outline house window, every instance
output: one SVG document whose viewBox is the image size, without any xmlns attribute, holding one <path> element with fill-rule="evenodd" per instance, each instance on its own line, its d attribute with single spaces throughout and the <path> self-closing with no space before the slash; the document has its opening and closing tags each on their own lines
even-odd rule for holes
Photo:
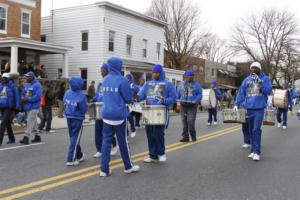
<svg viewBox="0 0 300 200">
<path fill-rule="evenodd" d="M 132 55 L 131 54 L 131 50 L 132 40 L 132 36 L 128 35 L 127 35 L 126 42 L 126 51 L 128 56 Z"/>
<path fill-rule="evenodd" d="M 21 15 L 21 25 L 22 29 L 21 34 L 22 37 L 26 37 L 29 38 L 30 36 L 31 19 L 31 11 L 27 10 L 22 10 Z"/>
<path fill-rule="evenodd" d="M 111 53 L 112 52 L 114 51 L 114 47 L 115 33 L 114 31 L 109 31 L 109 45 L 108 49 Z"/>
<path fill-rule="evenodd" d="M 160 60 L 161 44 L 162 43 L 157 43 L 156 48 L 157 46 L 156 51 L 157 55 L 157 59 Z"/>
<path fill-rule="evenodd" d="M 41 35 L 40 40 L 41 38 L 41 42 L 46 42 L 46 35 Z"/>
<path fill-rule="evenodd" d="M 145 39 L 143 39 L 143 57 L 146 58 L 147 56 L 147 40 Z"/>
<path fill-rule="evenodd" d="M 87 89 L 87 80 L 88 76 L 87 78 L 88 72 L 88 70 L 86 69 L 81 69 L 81 77 L 84 81 L 84 85 L 82 89 L 85 90 Z"/>
<path fill-rule="evenodd" d="M 61 79 L 63 75 L 63 69 L 62 68 L 58 68 L 58 79 Z"/>
<path fill-rule="evenodd" d="M 82 40 L 81 45 L 81 51 L 88 51 L 88 32 L 87 31 L 83 31 L 82 33 L 81 31 L 81 40 L 82 38 L 81 42 Z"/>
<path fill-rule="evenodd" d="M 2 33 L 6 34 L 7 32 L 7 6 L 0 4 L 0 33 Z"/>
</svg>

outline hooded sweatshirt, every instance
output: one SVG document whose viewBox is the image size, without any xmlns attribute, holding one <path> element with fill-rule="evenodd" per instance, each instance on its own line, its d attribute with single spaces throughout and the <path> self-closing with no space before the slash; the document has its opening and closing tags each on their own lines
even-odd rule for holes
<svg viewBox="0 0 300 200">
<path fill-rule="evenodd" d="M 193 101 L 196 103 L 197 103 L 202 100 L 202 88 L 200 84 L 198 82 L 194 81 L 189 82 L 183 81 L 179 86 L 177 92 L 177 99 L 182 100 Z M 183 106 L 187 106 L 196 105 L 192 103 L 183 102 L 179 103 Z"/>
<path fill-rule="evenodd" d="M 103 80 L 103 104 L 102 113 L 103 119 L 115 121 L 124 120 L 128 117 L 129 112 L 126 105 L 132 103 L 132 98 L 131 89 L 129 83 L 127 79 L 121 75 L 121 70 L 123 63 L 121 59 L 117 57 L 112 57 L 107 61 L 109 73 Z"/>
<path fill-rule="evenodd" d="M 134 98 L 136 98 L 136 94 L 137 95 L 139 91 L 139 87 L 133 83 L 133 75 L 131 74 L 127 74 L 125 77 L 128 81 L 130 85 L 132 96 Z"/>
<path fill-rule="evenodd" d="M 19 94 L 18 89 L 12 80 L 8 80 L 7 82 L 1 82 L 0 85 L 0 108 L 15 108 L 19 106 Z"/>
<path fill-rule="evenodd" d="M 88 103 L 86 97 L 82 92 L 83 84 L 84 86 L 84 81 L 79 77 L 72 77 L 69 82 L 71 89 L 70 89 L 66 92 L 64 96 L 65 114 L 66 118 L 71 119 L 85 120 L 85 113 L 87 112 L 88 108 Z"/>
<path fill-rule="evenodd" d="M 35 110 L 40 108 L 40 103 L 42 95 L 42 87 L 39 82 L 39 81 L 34 78 L 35 79 L 31 82 L 33 83 L 25 83 L 23 87 L 22 94 L 22 99 L 25 98 L 27 98 L 27 102 L 23 105 L 24 110 L 30 110 L 35 109 Z"/>
<path fill-rule="evenodd" d="M 153 77 L 151 81 L 146 82 L 139 92 L 138 95 L 140 100 L 146 100 L 147 105 L 162 105 L 169 106 L 175 103 L 176 101 L 176 92 L 174 87 L 170 81 L 166 80 L 165 75 L 165 73 L 161 65 L 155 65 L 154 68 L 159 68 L 160 76 L 159 80 L 154 79 Z"/>
<path fill-rule="evenodd" d="M 268 97 L 272 92 L 272 85 L 270 80 L 268 76 L 267 76 L 262 72 L 260 72 L 258 76 L 261 80 L 262 82 L 260 83 L 256 80 L 250 75 L 243 81 L 236 98 L 236 105 L 240 106 L 243 104 L 245 109 L 253 110 L 256 109 L 262 109 L 266 108 L 267 104 Z"/>
</svg>

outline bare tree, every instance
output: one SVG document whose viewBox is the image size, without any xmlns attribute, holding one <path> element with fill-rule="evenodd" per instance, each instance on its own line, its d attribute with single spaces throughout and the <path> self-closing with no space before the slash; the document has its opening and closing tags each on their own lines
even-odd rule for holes
<svg viewBox="0 0 300 200">
<path fill-rule="evenodd" d="M 171 60 L 175 69 L 179 69 L 185 65 L 185 59 L 194 52 L 196 46 L 200 39 L 204 34 L 199 34 L 200 23 L 199 20 L 199 9 L 188 0 L 152 0 L 151 5 L 146 14 L 150 16 L 166 22 L 168 24 L 165 28 L 165 40 L 166 50 L 168 51 L 170 60 Z"/>
<path fill-rule="evenodd" d="M 222 39 L 218 36 L 214 34 L 211 34 L 206 37 L 203 38 L 198 44 L 196 50 L 196 54 L 202 58 L 215 62 L 224 63 L 232 57 L 234 52 L 230 49 L 225 40 Z"/>
<path fill-rule="evenodd" d="M 245 19 L 243 19 L 241 23 L 235 25 L 233 34 L 232 39 L 233 39 L 232 46 L 233 50 L 247 56 L 252 60 L 261 62 L 265 72 L 271 75 L 273 81 L 275 81 L 279 86 L 279 79 L 277 75 L 281 71 L 280 63 L 285 56 L 285 47 L 290 46 L 299 46 L 299 40 L 297 39 L 297 35 L 299 32 L 299 28 L 295 18 L 292 14 L 286 11 L 270 10 L 264 10 L 261 14 L 257 15 L 253 15 Z"/>
</svg>

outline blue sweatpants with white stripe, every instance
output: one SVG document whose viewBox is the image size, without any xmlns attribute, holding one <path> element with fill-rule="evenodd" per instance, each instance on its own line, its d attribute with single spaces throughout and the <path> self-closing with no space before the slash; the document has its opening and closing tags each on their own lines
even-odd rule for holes
<svg viewBox="0 0 300 200">
<path fill-rule="evenodd" d="M 256 109 L 254 110 L 247 110 L 249 126 L 250 133 L 251 149 L 251 153 L 254 153 L 260 155 L 261 151 L 261 136 L 262 132 L 261 127 L 263 122 L 264 114 L 264 109 Z"/>
<path fill-rule="evenodd" d="M 101 153 L 102 146 L 103 140 L 103 120 L 95 120 L 95 143 L 97 151 Z M 115 147 L 117 146 L 115 145 L 117 145 L 115 136 L 114 135 L 112 142 L 112 146 Z"/>
<path fill-rule="evenodd" d="M 150 158 L 154 159 L 158 159 L 158 156 L 161 156 L 165 154 L 165 135 L 164 131 L 165 129 L 165 125 L 146 125 L 146 128 L 145 126 L 148 141 L 149 155 Z"/>
<path fill-rule="evenodd" d="M 81 149 L 80 145 L 80 141 L 82 133 L 82 120 L 74 119 L 67 119 L 67 123 L 69 131 L 70 143 L 68 151 L 67 160 L 67 162 L 73 162 L 76 160 L 81 159 L 83 155 Z"/>
<path fill-rule="evenodd" d="M 118 125 L 110 125 L 104 122 L 103 125 L 103 142 L 102 146 L 101 171 L 107 173 L 109 173 L 109 169 L 110 155 L 113 137 L 115 133 L 116 134 L 122 159 L 125 167 L 125 170 L 131 169 L 133 166 L 131 159 L 130 151 L 127 139 L 126 133 L 127 129 L 126 124 L 126 119 L 122 124 Z"/>
</svg>

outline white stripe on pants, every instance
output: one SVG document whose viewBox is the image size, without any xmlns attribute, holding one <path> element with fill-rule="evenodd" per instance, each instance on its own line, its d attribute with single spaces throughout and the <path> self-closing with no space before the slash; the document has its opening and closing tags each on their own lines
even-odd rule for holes
<svg viewBox="0 0 300 200">
<path fill-rule="evenodd" d="M 27 125 L 26 134 L 29 138 L 31 134 L 35 131 L 36 135 L 37 133 L 37 117 L 39 110 L 40 109 L 33 109 L 35 110 L 31 110 L 27 111 Z"/>
</svg>

